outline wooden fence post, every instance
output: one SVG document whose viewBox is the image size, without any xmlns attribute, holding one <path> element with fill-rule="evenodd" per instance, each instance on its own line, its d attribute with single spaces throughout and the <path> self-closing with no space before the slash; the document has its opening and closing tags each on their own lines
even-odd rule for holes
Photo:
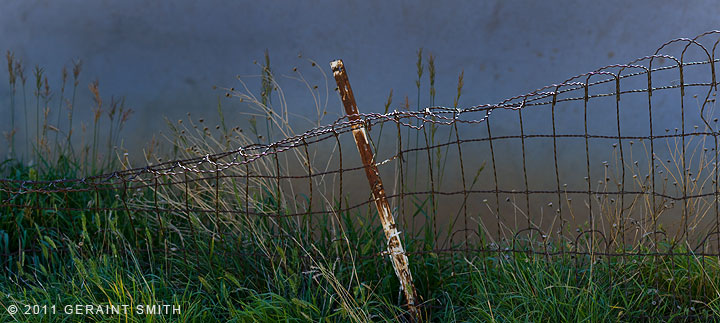
<svg viewBox="0 0 720 323">
<path fill-rule="evenodd" d="M 361 120 L 351 87 L 342 60 L 331 61 L 331 66 L 348 119 L 352 122 L 352 130 L 357 147 L 360 154 L 382 225 L 387 241 L 388 252 L 395 272 L 399 280 L 406 299 L 409 312 L 413 321 L 418 321 L 420 317 L 416 302 L 416 294 L 410 270 L 408 264 L 408 260 L 400 238 L 400 233 L 397 229 L 384 189 L 374 158 L 365 127 Z"/>
</svg>

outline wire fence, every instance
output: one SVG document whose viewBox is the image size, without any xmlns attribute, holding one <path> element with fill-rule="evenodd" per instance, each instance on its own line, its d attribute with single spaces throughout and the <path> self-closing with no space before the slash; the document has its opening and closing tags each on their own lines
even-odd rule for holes
<svg viewBox="0 0 720 323">
<path fill-rule="evenodd" d="M 48 227 L 76 224 L 58 222 L 59 215 L 75 212 L 110 213 L 134 228 L 140 221 L 154 223 L 159 237 L 179 247 L 203 231 L 220 240 L 251 236 L 253 222 L 262 218 L 270 233 L 286 234 L 279 218 L 305 229 L 308 239 L 338 239 L 340 228 L 323 234 L 323 226 L 343 227 L 342 214 L 349 215 L 355 225 L 376 226 L 372 198 L 350 133 L 354 124 L 364 125 L 373 141 L 376 162 L 386 186 L 393 213 L 410 255 L 433 253 L 439 255 L 491 253 L 613 257 L 720 256 L 720 215 L 718 173 L 718 132 L 716 56 L 720 33 L 714 30 L 691 39 L 678 39 L 665 43 L 654 53 L 626 64 L 610 65 L 499 103 L 460 108 L 430 107 L 417 111 L 402 109 L 386 113 L 362 113 L 355 122 L 343 117 L 333 123 L 268 144 L 252 144 L 233 150 L 83 178 L 46 181 L 0 180 L 0 208 L 9 214 L 20 214 Z M 127 238 L 136 243 L 145 233 L 130 229 Z M 39 248 L 6 252 L 7 257 Z M 372 250 L 378 258 L 383 250 Z"/>
</svg>

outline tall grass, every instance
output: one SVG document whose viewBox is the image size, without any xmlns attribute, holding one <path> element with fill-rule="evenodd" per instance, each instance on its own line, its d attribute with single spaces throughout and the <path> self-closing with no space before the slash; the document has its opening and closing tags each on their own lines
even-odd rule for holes
<svg viewBox="0 0 720 323">
<path fill-rule="evenodd" d="M 32 167 L 35 171 L 50 173 L 60 170 L 72 170 L 75 176 L 85 176 L 110 170 L 118 166 L 116 155 L 122 150 L 120 133 L 134 111 L 125 105 L 125 99 L 112 97 L 109 109 L 103 111 L 103 99 L 100 93 L 98 80 L 89 83 L 90 96 L 96 105 L 89 108 L 93 115 L 92 121 L 93 125 L 91 141 L 86 141 L 84 136 L 80 144 L 73 141 L 73 133 L 77 131 L 73 123 L 77 91 L 80 81 L 82 63 L 78 60 L 72 62 L 72 94 L 69 99 L 65 97 L 65 90 L 69 75 L 67 69 L 63 67 L 60 74 L 60 92 L 58 96 L 52 91 L 50 78 L 45 69 L 36 64 L 32 71 L 34 82 L 31 94 L 35 101 L 34 127 L 30 126 L 29 110 L 26 87 L 25 64 L 9 50 L 6 54 L 10 91 L 10 129 L 4 132 L 8 148 L 5 163 L 17 164 L 22 162 Z M 16 146 L 16 138 L 20 133 L 25 142 L 24 151 L 20 152 Z M 23 110 L 25 127 L 18 127 L 17 118 L 17 110 Z M 22 105 L 18 104 L 16 97 L 17 87 L 21 87 Z M 99 145 L 104 136 L 108 142 L 103 148 Z M 67 122 L 63 124 L 61 116 L 67 112 Z M 86 124 L 81 124 L 81 134 L 86 132 Z M 107 133 L 100 133 L 100 128 L 109 129 Z"/>
<path fill-rule="evenodd" d="M 388 261 L 377 254 L 386 248 L 381 229 L 371 221 L 376 217 L 370 209 L 347 211 L 348 198 L 322 188 L 338 185 L 339 178 L 328 175 L 316 180 L 314 200 L 295 186 L 281 184 L 274 177 L 299 168 L 317 174 L 333 169 L 330 162 L 319 163 L 316 156 L 298 149 L 224 170 L 220 179 L 210 163 L 201 171 L 134 179 L 145 188 L 119 191 L 1 195 L 11 205 L 0 209 L 0 252 L 5 273 L 0 276 L 0 318 L 4 321 L 188 321 L 192 322 L 261 321 L 408 321 L 400 301 L 399 284 Z M 668 320 L 690 316 L 712 320 L 720 314 L 720 267 L 716 258 L 678 256 L 609 258 L 594 254 L 549 256 L 536 250 L 567 250 L 566 241 L 553 241 L 541 247 L 533 237 L 505 240 L 489 236 L 478 223 L 479 240 L 462 242 L 467 249 L 480 248 L 484 251 L 449 254 L 432 252 L 440 237 L 434 222 L 438 202 L 429 197 L 413 200 L 412 214 L 426 218 L 424 234 L 406 234 L 411 270 L 422 301 L 423 319 L 430 321 L 630 321 L 653 317 Z M 92 140 L 73 150 L 72 132 L 75 91 L 79 83 L 80 63 L 73 67 L 73 94 L 67 105 L 68 125 L 50 124 L 50 89 L 44 81 L 46 97 L 38 96 L 46 112 L 35 115 L 44 122 L 37 130 L 32 154 L 39 164 L 19 162 L 20 157 L 0 165 L 0 173 L 8 179 L 39 180 L 74 177 L 136 167 L 123 154 L 109 157 L 131 112 L 120 98 L 103 102 L 97 80 L 88 85 L 94 105 L 84 110 L 93 114 Z M 217 101 L 219 124 L 212 125 L 204 117 L 167 121 L 166 141 L 173 147 L 170 157 L 147 151 L 147 162 L 157 163 L 168 157 L 181 159 L 204 156 L 298 134 L 293 127 L 292 99 L 286 98 L 266 51 L 264 63 L 259 66 L 260 91 L 253 91 L 248 79 L 240 79 L 239 89 L 224 88 L 226 95 L 247 108 L 248 124 L 233 127 L 226 124 L 228 99 Z M 9 305 L 161 304 L 180 305 L 182 314 L 147 316 L 130 313 L 121 317 L 97 314 L 79 316 L 8 314 L 5 310 Z M 289 76 L 307 88 L 315 104 L 317 119 L 309 122 L 322 125 L 330 96 L 326 74 L 314 61 L 304 60 L 326 85 L 325 91 L 308 81 L 301 67 Z M 438 148 L 414 159 L 426 159 L 431 168 L 428 185 L 441 185 L 448 151 Z M 622 232 L 612 228 L 622 207 L 606 198 L 597 197 L 605 219 L 597 225 L 607 226 L 613 240 Z M 652 245 L 637 243 L 635 252 L 695 252 L 688 245 L 660 242 Z M 685 148 L 698 147 L 699 171 L 691 177 L 700 181 L 707 177 L 709 157 L 701 152 L 704 145 L 692 140 Z M 435 102 L 435 59 L 428 58 L 430 104 Z M 422 128 L 426 146 L 440 141 L 434 126 Z M 637 165 L 607 165 L 608 179 L 620 166 L 635 174 L 643 173 Z M 671 163 L 665 163 L 668 179 L 686 180 Z M 9 72 L 17 76 L 23 65 L 9 53 Z M 45 134 L 54 128 L 67 133 L 48 144 Z M 461 98 L 464 75 L 461 71 L 453 104 L 457 107 Z M 418 54 L 418 109 L 423 66 L 421 50 Z M 317 210 L 329 211 L 320 216 L 281 216 Z M 578 242 L 593 249 L 598 242 L 587 236 Z M 657 210 L 646 200 L 635 200 L 632 205 Z M 707 205 L 698 205 L 692 211 L 700 216 L 707 213 Z M 107 147 L 103 147 L 101 129 L 107 129 Z M 677 160 L 679 145 L 668 145 Z M 483 166 L 468 185 L 473 189 Z M 652 221 L 644 220 L 646 234 Z M 385 109 L 393 103 L 391 91 Z M 638 186 L 647 182 L 638 175 Z M 599 185 L 613 186 L 609 179 Z M 331 148 L 331 159 L 339 148 Z M 220 210 L 241 210 L 231 214 Z"/>
</svg>

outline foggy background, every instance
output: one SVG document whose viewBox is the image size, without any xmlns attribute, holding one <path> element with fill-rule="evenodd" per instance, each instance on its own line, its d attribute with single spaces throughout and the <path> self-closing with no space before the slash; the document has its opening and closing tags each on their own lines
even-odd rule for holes
<svg viewBox="0 0 720 323">
<path fill-rule="evenodd" d="M 217 105 L 221 102 L 228 127 L 247 127 L 248 105 L 233 97 L 225 98 L 227 88 L 244 91 L 238 76 L 257 97 L 261 92 L 260 66 L 268 49 L 272 69 L 279 84 L 296 133 L 334 121 L 343 112 L 329 67 L 330 60 L 343 58 L 361 112 L 382 112 L 391 89 L 394 100 L 390 109 L 400 109 L 406 101 L 411 108 L 430 106 L 427 63 L 430 53 L 436 58 L 436 105 L 452 106 L 459 74 L 464 71 L 464 86 L 460 107 L 496 103 L 610 64 L 622 64 L 653 53 L 661 44 L 673 38 L 690 37 L 719 27 L 720 8 L 711 1 L 585 1 L 456 1 L 439 4 L 431 1 L 305 1 L 177 1 L 167 3 L 152 1 L 4 1 L 0 15 L 0 52 L 12 51 L 27 67 L 30 129 L 23 129 L 22 111 L 18 111 L 16 142 L 23 143 L 25 133 L 35 134 L 32 69 L 36 64 L 44 67 L 57 100 L 62 66 L 72 67 L 72 60 L 82 60 L 83 66 L 75 108 L 76 124 L 92 122 L 92 97 L 87 85 L 97 79 L 106 104 L 111 96 L 126 98 L 126 105 L 135 111 L 122 133 L 123 145 L 136 161 L 153 136 L 162 143 L 160 132 L 167 129 L 165 118 L 175 122 L 189 112 L 196 120 L 203 117 L 210 128 L 218 122 Z M 555 190 L 552 140 L 537 140 L 527 146 L 530 189 Z M 583 142 L 562 141 L 558 153 L 561 182 L 572 190 L 585 190 L 585 154 Z M 524 189 L 519 141 L 500 141 L 496 149 L 500 190 Z M 526 204 L 516 195 L 488 196 L 492 205 L 483 204 L 486 198 L 476 198 L 467 206 L 501 231 L 492 210 L 515 215 L 512 226 L 518 227 L 517 208 L 500 201 L 513 201 L 513 206 Z M 625 99 L 622 118 L 625 135 L 648 136 L 645 98 Z M 468 181 L 484 161 L 488 163 L 475 189 L 491 190 L 495 188 L 485 143 L 464 146 Z M 678 126 L 677 91 L 655 96 L 655 109 L 662 111 L 654 117 L 656 132 Z M 591 133 L 615 136 L 615 114 L 604 112 L 614 106 L 614 100 L 594 100 Z M 573 102 L 557 105 L 559 133 L 582 133 L 582 108 Z M 612 157 L 614 140 L 592 142 L 592 181 L 607 177 L 603 164 Z M 542 218 L 537 225 L 553 227 L 555 207 L 542 209 L 556 200 L 554 195 L 536 195 L 527 205 Z M 493 118 L 496 135 L 518 135 L 516 113 L 498 112 Z M 548 108 L 525 115 L 528 132 L 548 134 L 550 130 Z M 9 88 L 6 82 L 0 84 L 0 130 L 9 130 Z M 419 103 L 415 86 L 417 50 L 423 48 L 424 72 Z M 445 185 L 439 190 L 458 190 L 460 183 L 458 166 L 448 166 Z M 485 127 L 462 129 L 470 138 L 487 136 Z M 655 76 L 659 83 L 673 84 L 676 75 Z M 421 165 L 415 181 L 426 182 L 428 171 Z M 381 168 L 384 178 L 393 178 L 394 168 Z M 363 180 L 361 174 L 345 183 L 353 187 Z M 630 85 L 637 90 L 643 88 L 644 76 Z M 697 108 L 686 124 L 698 124 Z M 576 217 L 566 209 L 557 213 L 567 219 Z M 329 112 L 319 123 L 317 107 Z M 53 102 L 50 120 L 55 120 L 58 104 Z M 608 93 L 615 90 L 611 84 L 597 87 Z M 582 225 L 586 215 L 580 214 L 574 224 Z M 0 151 L 5 156 L 8 145 L 3 141 Z M 703 58 L 696 50 L 690 60 Z M 647 165 L 647 156 L 634 158 Z M 75 140 L 83 140 L 77 126 Z M 577 212 L 585 214 L 585 206 L 576 207 Z M 451 149 L 447 160 L 457 159 Z M 595 201 L 599 206 L 615 201 Z M 646 174 L 648 166 L 636 171 Z M 318 159 L 334 159 L 329 154 Z M 397 194 L 397 186 L 388 190 Z M 442 139 L 449 132 L 441 130 Z"/>
<path fill-rule="evenodd" d="M 391 88 L 394 92 L 394 109 L 408 96 L 410 106 L 416 106 L 415 73 L 416 51 L 422 47 L 425 53 L 436 56 L 437 76 L 437 105 L 452 105 L 458 74 L 464 69 L 465 87 L 460 106 L 494 103 L 611 63 L 624 63 L 634 58 L 650 54 L 664 41 L 678 37 L 689 37 L 718 27 L 716 23 L 720 8 L 711 1 L 605 1 L 601 2 L 547 1 L 456 1 L 439 4 L 431 1 L 361 1 L 349 2 L 327 1 L 198 1 L 183 0 L 174 2 L 140 1 L 4 1 L 0 13 L 0 51 L 12 50 L 25 63 L 27 76 L 35 64 L 45 68 L 57 100 L 62 65 L 70 67 L 72 58 L 84 61 L 74 115 L 89 123 L 92 100 L 86 85 L 98 78 L 102 96 L 125 96 L 127 106 L 135 110 L 124 132 L 125 146 L 133 153 L 153 135 L 166 128 L 163 116 L 176 120 L 188 112 L 215 121 L 217 101 L 225 92 L 211 87 L 240 87 L 236 75 L 257 75 L 264 50 L 269 49 L 272 67 L 287 97 L 291 113 L 314 116 L 315 106 L 305 86 L 281 75 L 293 76 L 293 67 L 298 67 L 311 84 L 325 87 L 322 75 L 305 59 L 313 59 L 328 74 L 331 90 L 335 87 L 327 63 L 339 57 L 345 61 L 361 112 L 380 112 Z M 223 102 L 227 119 L 240 125 L 239 112 L 246 111 L 247 107 L 230 98 Z M 336 94 L 330 92 L 327 123 L 339 115 L 341 106 Z M 8 116 L 9 96 L 7 83 L 3 81 L 0 91 L 0 115 Z M 426 69 L 420 106 L 429 106 Z M 252 91 L 259 94 L 260 78 L 245 79 Z M 1 120 L 3 132 L 9 128 L 9 120 L 5 116 Z M 299 122 L 298 130 L 309 128 L 312 124 Z"/>
</svg>

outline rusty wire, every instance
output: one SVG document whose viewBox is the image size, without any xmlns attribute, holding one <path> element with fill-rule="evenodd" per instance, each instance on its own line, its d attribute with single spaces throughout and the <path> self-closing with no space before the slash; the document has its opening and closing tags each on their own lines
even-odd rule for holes
<svg viewBox="0 0 720 323">
<path fill-rule="evenodd" d="M 50 194 L 62 194 L 68 202 L 75 193 L 116 194 L 118 202 L 112 205 L 91 205 L 90 210 L 142 215 L 156 218 L 162 236 L 167 234 L 162 214 L 192 214 L 215 218 L 214 234 L 224 239 L 227 229 L 219 225 L 220 219 L 241 216 L 283 218 L 312 218 L 348 212 L 363 213 L 372 202 L 364 185 L 348 183 L 348 176 L 364 169 L 354 157 L 354 147 L 347 147 L 352 125 L 359 123 L 370 129 L 381 127 L 396 128 L 391 142 L 397 142 L 397 149 L 376 161 L 377 167 L 394 170 L 394 178 L 383 178 L 386 183 L 397 183 L 395 191 L 387 189 L 406 240 L 418 238 L 422 231 L 415 231 L 411 202 L 431 198 L 427 212 L 432 218 L 419 224 L 436 226 L 433 247 L 423 250 L 411 250 L 408 254 L 528 253 L 549 256 L 557 255 L 627 257 L 686 256 L 720 256 L 720 247 L 709 248 L 710 240 L 720 237 L 720 215 L 717 160 L 718 130 L 712 108 L 717 87 L 716 66 L 720 31 L 711 31 L 691 39 L 683 38 L 665 43 L 654 53 L 625 64 L 609 65 L 498 103 L 459 108 L 436 106 L 417 111 L 397 110 L 387 113 L 362 113 L 354 122 L 344 116 L 332 123 L 268 144 L 254 144 L 221 153 L 170 161 L 83 178 L 40 181 L 0 179 L 0 210 L 31 210 L 41 217 L 54 217 L 58 212 L 88 211 L 88 207 L 64 205 L 62 199 L 44 207 L 37 199 Z M 304 210 L 266 210 L 252 202 L 253 184 L 274 182 L 272 189 L 282 196 L 283 182 L 299 180 L 309 199 Z M 692 177 L 686 143 L 694 138 L 711 138 L 707 168 L 710 164 L 712 189 L 689 193 Z M 335 145 L 338 149 L 339 165 L 325 169 L 305 164 L 304 173 L 284 172 L 278 155 L 297 152 L 310 162 L 310 149 L 323 144 Z M 617 184 L 613 189 L 593 187 L 597 178 L 593 144 L 612 140 L 618 167 Z M 567 170 L 559 166 L 567 155 L 559 153 L 560 147 L 571 140 L 578 140 L 586 148 L 573 154 L 572 158 L 580 158 L 587 184 L 585 189 L 563 187 L 562 179 Z M 661 188 L 657 166 L 661 164 L 659 148 L 671 145 L 677 148 L 675 158 L 682 171 L 679 191 L 671 192 Z M 459 174 L 456 187 L 446 188 L 435 182 L 440 175 L 431 154 L 442 149 L 457 149 Z M 628 165 L 634 162 L 628 158 L 634 140 L 647 142 L 647 178 L 640 187 L 629 185 Z M 499 166 L 507 161 L 498 159 L 498 150 L 508 143 L 519 140 L 521 149 L 514 152 L 521 181 L 508 188 L 498 172 Z M 544 139 L 551 140 L 549 181 L 538 183 L 533 181 L 531 153 L 534 144 Z M 568 104 L 582 113 L 583 131 L 569 132 L 559 126 L 560 104 Z M 673 201 L 683 204 L 680 211 L 672 214 L 679 223 L 680 234 L 668 239 L 669 231 L 656 222 L 665 205 Z M 590 129 L 592 104 L 609 99 L 603 108 L 615 115 L 614 122 L 605 124 L 603 134 Z M 705 197 L 713 205 L 711 214 L 714 218 L 694 227 L 689 223 L 691 204 Z M 422 143 L 403 137 L 403 131 L 424 131 L 443 127 L 452 135 L 446 140 Z M 221 208 L 220 198 L 231 180 L 244 187 L 233 209 Z M 318 207 L 320 185 L 318 181 L 329 176 L 337 176 L 340 180 L 323 184 L 340 204 L 330 207 Z M 539 133 L 527 128 L 536 121 L 527 118 L 529 113 L 545 113 L 550 116 L 549 133 Z M 199 205 L 188 196 L 193 188 L 202 185 L 214 188 L 207 205 Z M 650 217 L 641 238 L 626 237 L 638 212 Z M 636 117 L 649 125 L 640 136 L 622 115 L 628 108 L 636 112 Z M 544 223 L 536 197 L 553 205 L 553 222 L 549 227 Z M 488 166 L 482 173 L 487 185 L 483 188 L 471 188 L 473 171 L 484 161 Z M 417 163 L 423 163 L 429 173 L 429 183 L 419 183 L 409 172 Z M 608 208 L 607 203 L 616 203 L 611 212 L 617 220 L 601 228 L 593 226 Z M 667 127 L 659 116 L 674 113 L 673 121 L 681 120 L 676 132 L 659 130 Z M 683 251 L 657 249 L 661 239 L 688 247 Z M 645 95 L 645 106 L 624 106 L 625 97 Z M 649 206 L 644 212 L 628 208 L 640 197 L 647 197 Z M 473 226 L 474 217 L 495 220 L 494 229 Z M 679 98 L 669 109 L 653 99 L 663 95 Z M 153 192 L 149 203 L 139 203 L 131 197 L 141 191 Z M 486 154 L 478 160 L 469 145 L 487 145 Z M 274 166 L 263 173 L 250 168 L 267 159 Z M 687 118 L 703 122 L 703 130 L 688 131 Z M 583 196 L 585 207 L 574 206 L 568 202 L 569 196 Z M 179 203 L 159 199 L 158 192 L 178 195 Z M 512 209 L 523 213 L 526 218 L 511 225 Z M 511 123 L 518 131 L 506 131 L 511 114 L 518 118 Z M 460 206 L 443 198 L 460 197 Z M 675 45 L 679 55 L 663 53 Z M 696 109 L 687 105 L 692 100 L 700 102 Z M 628 88 L 623 85 L 632 82 L 645 84 Z M 504 206 L 502 197 L 513 203 L 512 207 Z M 529 248 L 517 247 L 523 243 L 531 243 Z M 673 74 L 672 80 L 658 75 Z"/>
</svg>

